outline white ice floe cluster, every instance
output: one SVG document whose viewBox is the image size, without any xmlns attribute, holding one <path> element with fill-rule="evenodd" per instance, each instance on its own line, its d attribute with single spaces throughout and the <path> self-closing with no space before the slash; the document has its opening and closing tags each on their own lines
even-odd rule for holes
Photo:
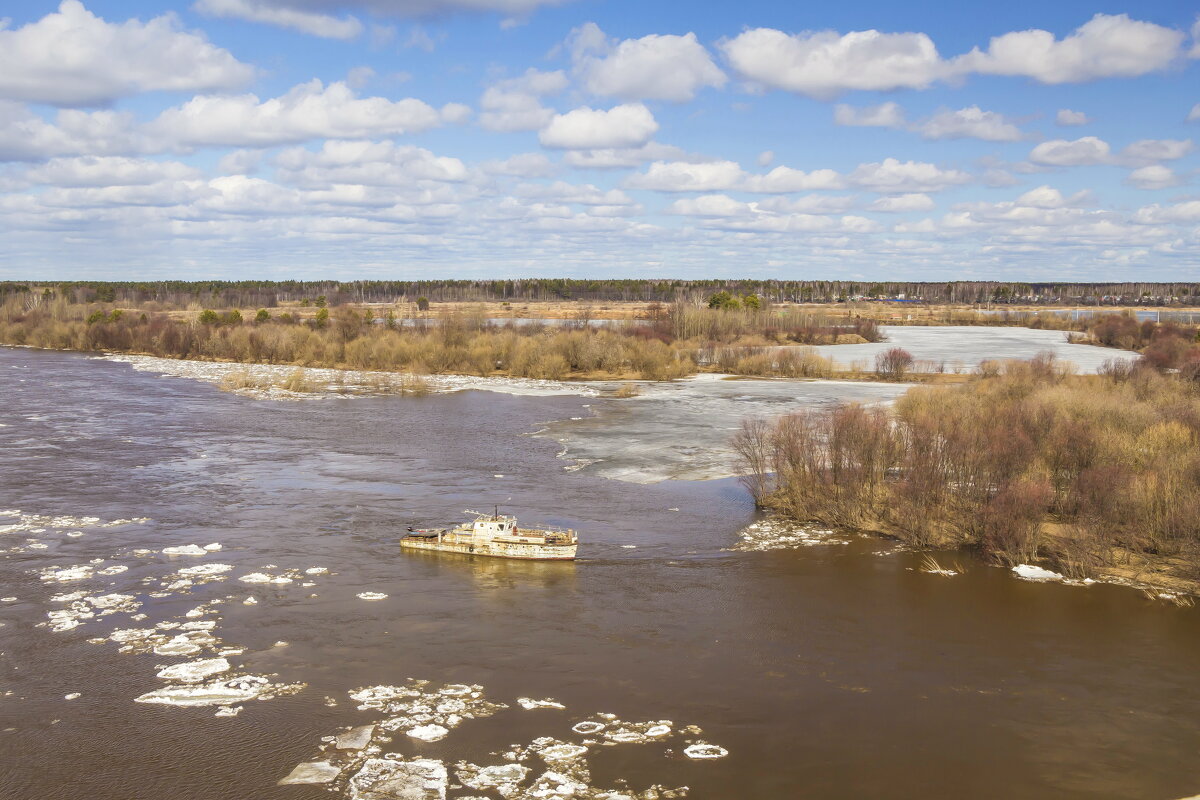
<svg viewBox="0 0 1200 800">
<path fill-rule="evenodd" d="M 797 548 L 822 545 L 847 545 L 850 539 L 829 529 L 814 527 L 772 517 L 756 521 L 739 531 L 740 543 L 727 549 L 737 551 L 762 551 Z"/>
<path fill-rule="evenodd" d="M 658 744 L 666 755 L 691 760 L 711 760 L 729 755 L 726 749 L 696 738 L 702 732 L 695 726 L 676 727 L 671 720 L 636 722 L 624 721 L 612 714 L 595 714 L 568 728 L 574 740 L 543 735 L 524 745 L 513 744 L 492 753 L 498 763 L 481 765 L 461 760 L 449 767 L 442 760 L 396 752 L 405 748 L 392 737 L 397 731 L 425 741 L 439 741 L 465 719 L 494 715 L 509 707 L 485 700 L 481 686 L 448 685 L 432 691 L 427 681 L 411 680 L 400 686 L 375 686 L 349 692 L 360 710 L 377 710 L 390 716 L 373 723 L 346 729 L 335 735 L 324 737 L 318 757 L 299 765 L 278 783 L 282 784 L 319 784 L 352 800 L 443 800 L 448 790 L 463 788 L 489 797 L 498 795 L 506 800 L 549 800 L 571 798 L 579 800 L 614 800 L 621 798 L 652 800 L 687 797 L 688 787 L 668 788 L 656 784 L 639 792 L 593 786 L 588 758 L 604 747 Z M 535 700 L 525 697 L 517 701 L 525 709 L 564 707 L 553 700 Z M 440 735 L 432 739 L 421 735 L 425 729 L 436 729 Z"/>
<path fill-rule="evenodd" d="M 100 357 L 106 360 L 130 364 L 134 370 L 158 373 L 163 376 L 185 378 L 219 385 L 233 373 L 247 373 L 254 382 L 263 385 L 284 383 L 296 370 L 296 366 L 209 362 L 169 359 L 146 356 L 112 354 Z M 318 390 L 311 392 L 295 392 L 278 387 L 237 389 L 237 393 L 262 399 L 293 400 L 326 397 L 365 397 L 388 392 L 387 386 L 411 376 L 396 373 L 313 368 L 304 368 L 304 374 Z M 478 390 L 524 396 L 543 396 L 568 395 L 595 397 L 602 393 L 603 387 L 581 383 L 521 378 L 493 378 L 451 375 L 420 376 L 432 392 L 447 393 L 469 390 Z"/>
<path fill-rule="evenodd" d="M 49 627 L 55 632 L 62 632 L 73 629 L 98 616 L 106 616 L 117 613 L 135 614 L 141 606 L 134 595 L 114 593 L 90 596 L 81 591 L 57 595 L 50 598 L 50 602 L 65 604 L 60 608 L 53 609 L 47 612 L 48 622 L 42 624 Z"/>
<path fill-rule="evenodd" d="M 141 548 L 117 553 L 110 558 L 138 559 L 142 565 L 173 563 L 166 573 L 144 576 L 123 585 L 124 591 L 113 591 L 118 582 L 111 579 L 128 571 L 130 566 L 95 557 L 83 563 L 49 563 L 30 570 L 46 587 L 63 586 L 47 599 L 47 621 L 38 624 L 58 634 L 108 621 L 107 631 L 86 640 L 92 644 L 114 643 L 123 654 L 151 654 L 170 661 L 156 666 L 156 678 L 167 683 L 134 699 L 141 703 L 175 706 L 217 706 L 217 716 L 236 716 L 247 700 L 264 700 L 300 691 L 304 685 L 278 681 L 274 676 L 241 674 L 228 658 L 245 653 L 245 648 L 223 642 L 217 632 L 221 605 L 241 599 L 235 596 L 211 597 L 174 618 L 151 623 L 142 609 L 146 598 L 161 599 L 188 595 L 209 584 L 228 580 L 235 568 L 232 564 L 208 562 L 181 565 L 174 556 L 203 557 L 222 550 L 220 542 L 203 546 L 191 544 L 154 549 Z M 149 521 L 144 519 L 103 522 L 97 517 L 51 516 L 10 510 L 0 511 L 3 534 L 32 533 L 46 539 L 58 532 L 80 533 L 79 528 L 110 528 Z M 262 567 L 261 582 L 276 592 L 289 584 L 311 587 L 316 576 L 330 574 L 326 567 L 282 569 L 272 564 Z M 253 595 L 240 600 L 247 605 L 258 604 Z M 123 620 L 106 619 L 113 615 L 125 615 Z M 17 601 L 15 596 L 0 602 Z M 12 549 L 0 554 L 10 556 Z"/>
</svg>

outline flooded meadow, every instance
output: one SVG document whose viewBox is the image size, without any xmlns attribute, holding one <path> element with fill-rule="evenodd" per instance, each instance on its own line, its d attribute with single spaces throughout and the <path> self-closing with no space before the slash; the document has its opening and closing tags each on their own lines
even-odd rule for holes
<svg viewBox="0 0 1200 800">
<path fill-rule="evenodd" d="M 937 553 L 937 568 L 884 540 L 780 525 L 760 516 L 733 475 L 727 440 L 742 418 L 844 401 L 888 403 L 906 387 L 887 383 L 696 379 L 646 386 L 638 398 L 617 399 L 606 385 L 448 379 L 427 396 L 333 397 L 285 403 L 219 391 L 215 368 L 0 347 L 0 797 L 74 800 L 397 798 L 774 798 L 778 797 L 1177 798 L 1200 792 L 1200 614 L 1116 585 L 1075 586 L 985 565 L 964 553 Z M 534 563 L 400 551 L 396 540 L 406 528 L 447 524 L 497 505 L 522 520 L 575 528 L 582 542 L 574 563 Z M 985 342 L 921 327 L 918 359 L 953 353 L 964 363 L 1047 342 L 1008 329 Z"/>
</svg>

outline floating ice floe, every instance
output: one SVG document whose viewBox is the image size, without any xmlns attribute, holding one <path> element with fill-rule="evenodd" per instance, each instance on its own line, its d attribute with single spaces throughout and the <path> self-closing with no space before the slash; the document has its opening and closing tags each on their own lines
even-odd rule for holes
<svg viewBox="0 0 1200 800">
<path fill-rule="evenodd" d="M 368 601 L 374 601 L 386 599 L 390 596 L 386 593 L 374 592 L 363 592 L 357 594 L 357 598 Z"/>
<path fill-rule="evenodd" d="M 684 749 L 684 753 L 688 758 L 697 759 L 715 759 L 722 758 L 728 755 L 728 751 L 724 748 L 719 746 L 702 742 L 698 742 L 689 746 Z"/>
<path fill-rule="evenodd" d="M 526 697 L 521 697 L 516 701 L 523 709 L 530 710 L 543 708 L 556 709 L 565 709 L 564 705 L 552 699 L 537 700 Z"/>
<path fill-rule="evenodd" d="M 81 693 L 77 692 L 72 692 L 64 695 L 64 700 L 68 701 L 77 699 L 81 697 Z"/>
<path fill-rule="evenodd" d="M 369 758 L 349 782 L 349 798 L 357 800 L 445 800 L 448 781 L 447 770 L 441 761 L 420 758 L 407 761 L 397 758 Z"/>
<path fill-rule="evenodd" d="M 230 706 L 224 705 L 218 707 L 217 711 L 214 713 L 214 717 L 235 717 L 239 714 L 243 707 L 241 706 Z"/>
<path fill-rule="evenodd" d="M 220 551 L 222 548 L 222 544 L 214 542 L 204 546 L 203 548 L 205 551 L 212 552 Z"/>
<path fill-rule="evenodd" d="M 105 576 L 112 576 L 126 572 L 129 568 L 124 565 L 114 565 L 97 570 L 97 574 Z"/>
<path fill-rule="evenodd" d="M 271 683 L 266 677 L 250 675 L 213 681 L 208 683 L 182 686 L 170 686 L 147 693 L 135 698 L 136 702 L 187 707 L 202 706 L 229 706 L 248 701 L 295 693 L 303 687 L 299 684 L 285 685 Z"/>
<path fill-rule="evenodd" d="M 370 744 L 375 728 L 374 723 L 353 728 L 334 737 L 334 748 L 341 750 L 363 750 Z"/>
<path fill-rule="evenodd" d="M 461 784 L 469 788 L 478 791 L 494 790 L 503 797 L 510 797 L 516 794 L 519 785 L 530 773 L 530 768 L 514 763 L 482 767 L 466 762 L 459 762 L 455 767 L 455 774 Z"/>
<path fill-rule="evenodd" d="M 229 671 L 231 667 L 227 659 L 220 657 L 209 659 L 204 659 L 172 665 L 161 670 L 157 673 L 157 677 L 161 679 L 181 682 L 186 684 L 199 683 L 215 675 Z"/>
<path fill-rule="evenodd" d="M 738 533 L 742 541 L 730 550 L 751 551 L 762 551 L 782 549 L 794 549 L 808 546 L 849 544 L 849 539 L 828 529 L 807 526 L 776 518 L 769 518 L 751 524 Z"/>
<path fill-rule="evenodd" d="M 180 546 L 173 546 L 165 548 L 161 551 L 164 555 L 173 556 L 187 555 L 194 556 L 201 556 L 205 555 L 209 552 L 204 548 L 194 544 Z"/>
<path fill-rule="evenodd" d="M 326 761 L 308 762 L 298 765 L 284 778 L 278 781 L 278 785 L 326 784 L 337 779 L 342 771 Z"/>
<path fill-rule="evenodd" d="M 449 730 L 441 725 L 432 724 L 413 727 L 404 732 L 410 737 L 428 742 L 433 742 L 438 741 L 448 736 Z"/>
<path fill-rule="evenodd" d="M 226 573 L 232 570 L 233 566 L 228 564 L 212 563 L 205 564 L 182 568 L 176 574 L 187 577 L 200 577 L 218 575 Z"/>
<path fill-rule="evenodd" d="M 89 579 L 93 576 L 94 568 L 89 565 L 78 565 L 70 567 L 64 567 L 51 566 L 40 571 L 39 575 L 43 582 L 58 582 L 63 583 Z"/>
<path fill-rule="evenodd" d="M 272 582 L 272 577 L 264 573 L 250 573 L 239 578 L 238 580 L 244 583 L 252 584 L 263 583 L 263 584 Z"/>
<path fill-rule="evenodd" d="M 304 570 L 306 575 L 319 575 L 328 574 L 329 572 L 327 567 L 311 567 Z"/>
<path fill-rule="evenodd" d="M 1012 568 L 1012 572 L 1019 578 L 1032 581 L 1060 581 L 1064 580 L 1064 576 L 1060 574 L 1034 565 L 1021 564 Z"/>
</svg>

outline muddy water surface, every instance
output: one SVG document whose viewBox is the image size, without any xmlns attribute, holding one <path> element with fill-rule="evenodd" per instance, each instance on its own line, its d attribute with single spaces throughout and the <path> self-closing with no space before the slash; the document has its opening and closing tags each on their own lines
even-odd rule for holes
<svg viewBox="0 0 1200 800">
<path fill-rule="evenodd" d="M 613 399 L 514 396 L 477 391 L 426 397 L 275 403 L 236 397 L 206 385 L 74 355 L 0 348 L 0 511 L 0 600 L 0 797 L 108 800 L 306 800 L 331 796 L 322 787 L 274 785 L 298 764 L 318 758 L 322 737 L 379 719 L 346 693 L 414 678 L 479 686 L 488 701 L 508 705 L 481 719 L 465 719 L 439 742 L 398 735 L 386 747 L 406 757 L 499 764 L 501 751 L 545 737 L 578 742 L 570 727 L 605 712 L 627 721 L 671 720 L 675 732 L 664 741 L 626 746 L 587 745 L 593 786 L 688 786 L 694 798 L 1171 798 L 1200 792 L 1200 613 L 1148 602 L 1130 589 L 1028 583 L 959 556 L 966 573 L 948 578 L 919 572 L 919 558 L 870 539 L 765 552 L 730 550 L 755 514 L 732 480 L 640 484 L 606 478 L 598 468 L 572 469 L 553 436 L 531 436 L 552 421 L 627 413 Z M 402 554 L 395 544 L 401 528 L 459 519 L 463 509 L 497 503 L 523 518 L 576 527 L 585 541 L 575 564 L 533 564 Z M 217 706 L 183 707 L 133 700 L 169 685 L 156 675 L 164 666 L 222 656 L 231 675 L 262 677 L 280 690 L 275 698 L 235 703 L 237 716 L 214 716 Z M 174 638 L 193 622 L 214 623 L 198 654 L 162 655 L 100 639 L 118 630 L 155 628 Z M 94 615 L 55 633 L 46 614 L 82 602 L 51 599 L 72 593 L 131 596 L 124 612 L 84 605 Z M 688 759 L 684 747 L 699 739 L 729 751 L 723 759 Z M 566 708 L 522 709 L 518 697 L 554 699 Z M 163 548 L 212 545 L 205 555 L 164 556 Z M 226 571 L 181 578 L 181 570 L 205 564 L 230 566 Z M 451 789 L 451 798 L 487 792 Z"/>
</svg>

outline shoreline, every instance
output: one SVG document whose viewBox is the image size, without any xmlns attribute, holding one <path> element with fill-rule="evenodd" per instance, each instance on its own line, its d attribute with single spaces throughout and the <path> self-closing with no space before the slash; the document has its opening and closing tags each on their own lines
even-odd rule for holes
<svg viewBox="0 0 1200 800">
<path fill-rule="evenodd" d="M 1169 574 L 1147 575 L 1172 559 L 1165 558 L 1157 562 L 1126 550 L 1121 554 L 1130 559 L 1141 559 L 1141 565 L 1105 567 L 1091 577 L 1073 578 L 1052 570 L 1055 565 L 1051 559 L 1039 557 L 1028 563 L 1010 566 L 989 561 L 971 547 L 917 547 L 905 543 L 901 537 L 879 529 L 847 528 L 826 525 L 817 521 L 803 521 L 792 518 L 774 509 L 760 509 L 765 516 L 738 532 L 743 540 L 733 550 L 764 551 L 848 543 L 850 536 L 895 543 L 899 551 L 926 555 L 929 560 L 919 571 L 949 577 L 959 574 L 959 570 L 944 568 L 936 561 L 939 554 L 970 555 L 981 566 L 1004 570 L 1017 579 L 1032 582 L 1053 583 L 1082 588 L 1095 585 L 1111 585 L 1139 591 L 1149 600 L 1167 603 L 1181 607 L 1192 607 L 1200 594 L 1200 581 Z"/>
</svg>

